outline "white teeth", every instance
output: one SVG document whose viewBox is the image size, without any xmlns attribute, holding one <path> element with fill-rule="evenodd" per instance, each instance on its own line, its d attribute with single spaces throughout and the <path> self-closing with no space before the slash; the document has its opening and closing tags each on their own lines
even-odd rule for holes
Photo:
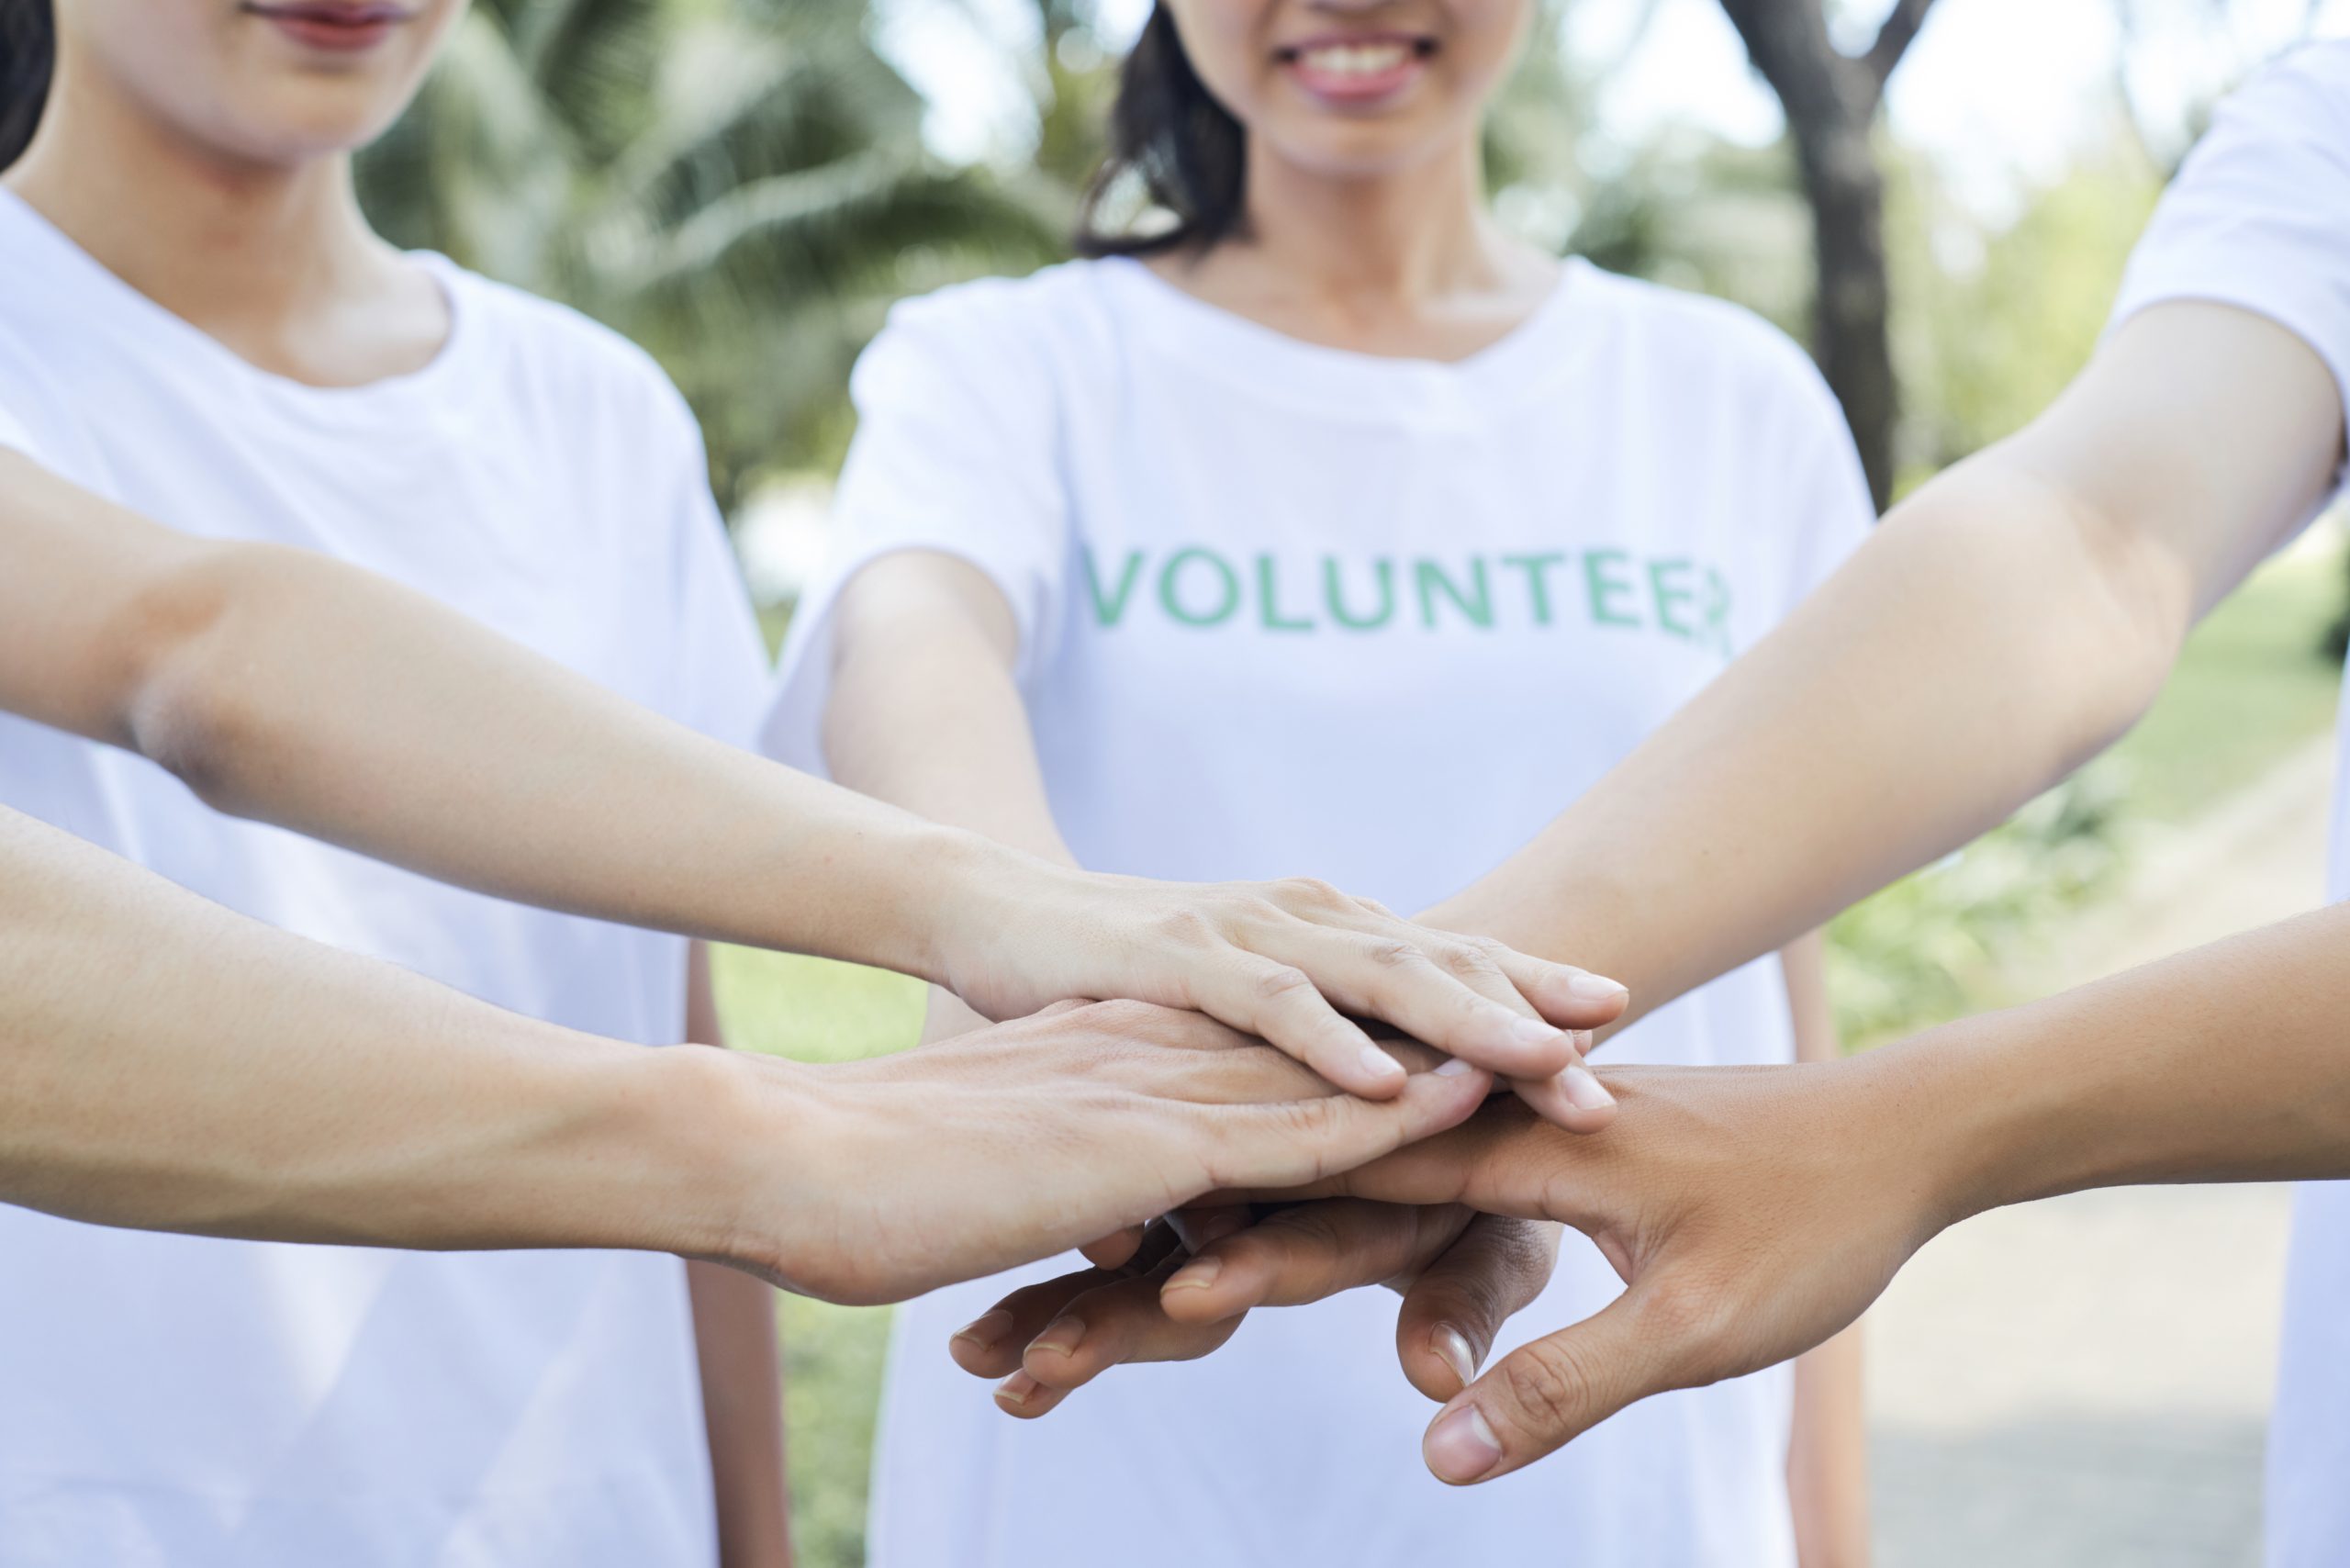
<svg viewBox="0 0 2350 1568">
<path fill-rule="evenodd" d="M 1392 71 L 1403 65 L 1411 53 L 1404 45 L 1393 43 L 1360 45 L 1330 45 L 1310 48 L 1301 52 L 1300 62 L 1315 72 L 1343 75 L 1371 75 Z"/>
</svg>

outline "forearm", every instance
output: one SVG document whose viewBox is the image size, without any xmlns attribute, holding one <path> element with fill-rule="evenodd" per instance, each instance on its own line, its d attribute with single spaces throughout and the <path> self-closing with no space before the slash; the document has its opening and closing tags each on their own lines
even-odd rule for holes
<svg viewBox="0 0 2350 1568">
<path fill-rule="evenodd" d="M 791 1562 L 785 1439 L 774 1290 L 761 1280 L 721 1265 L 697 1261 L 687 1265 L 715 1503 L 722 1568 L 781 1568 Z"/>
<path fill-rule="evenodd" d="M 1952 1124 L 1932 1135 L 1944 1153 L 1940 1198 L 1953 1215 L 2090 1187 L 2154 1182 L 2350 1178 L 2350 1051 L 2344 1051 L 2344 1018 L 2350 1018 L 2350 905 L 2337 905 L 2031 1005 L 1936 1031 L 1886 1059 L 1904 1092 L 1953 1092 L 1964 1082 L 1966 1104 L 1933 1111 L 1921 1097 L 1908 1100 L 1908 1125 Z"/>
<path fill-rule="evenodd" d="M 1975 836 L 2120 734 L 2156 690 L 2186 618 L 2184 604 L 2149 589 L 2155 611 L 2121 607 L 2095 535 L 2050 488 L 2009 465 L 1953 470 L 1906 506 L 1787 623 L 1732 666 L 1516 857 L 1430 916 L 1546 956 L 1563 957 L 1626 981 L 1642 1011 L 1785 943 L 1868 891 Z"/>
<path fill-rule="evenodd" d="M 919 576 L 900 569 L 887 595 L 848 591 L 842 609 L 823 739 L 831 776 L 851 789 L 946 824 L 966 828 L 1067 867 L 1076 864 L 1053 819 L 1024 703 L 1011 672 L 1015 646 L 1009 614 L 992 587 L 964 563 L 925 562 Z M 987 1021 L 946 988 L 931 987 L 922 1038 L 925 1045 L 968 1032 Z M 890 572 L 887 561 L 869 571 Z"/>
<path fill-rule="evenodd" d="M 0 1200 L 100 1223 L 266 1238 L 441 1248 L 598 1246 L 719 1252 L 732 1242 L 734 1182 L 717 1133 L 745 1096 L 719 1054 L 686 1047 L 658 1051 L 593 1038 L 506 1014 L 388 966 L 314 945 L 241 918 L 68 836 L 10 814 L 0 817 Z"/>
<path fill-rule="evenodd" d="M 1863 1331 L 1857 1324 L 1796 1360 L 1794 1370 L 1793 1417 L 1788 1464 L 1788 1486 L 1800 1568 L 1857 1568 L 1870 1560 L 1869 1516 Z"/>
<path fill-rule="evenodd" d="M 1000 595 L 975 569 L 959 561 L 879 562 L 845 593 L 834 655 L 833 687 L 822 729 L 827 766 L 839 783 L 874 798 L 1069 867 L 1076 864 L 1054 821 L 1024 703 L 1013 675 L 1016 634 Z"/>
<path fill-rule="evenodd" d="M 194 540 L 158 527 L 0 452 L 0 540 L 12 556 L 0 703 L 33 719 L 141 752 L 180 775 L 208 802 L 498 896 L 648 927 L 863 961 L 936 978 L 934 926 L 957 890 L 1017 881 L 1019 857 L 694 734 L 415 593 L 309 552 Z"/>
<path fill-rule="evenodd" d="M 2136 719 L 2159 688 L 2188 627 L 2310 513 L 2326 492 L 2342 449 L 2343 410 L 2331 374 L 2306 343 L 2265 319 L 2221 306 L 2173 302 L 2133 317 L 2040 420 L 1923 487 L 1787 622 L 1737 662 L 1523 853 L 1473 890 L 1455 916 L 1532 953 L 1562 954 L 1625 980 L 1644 1009 L 1774 948 L 1886 882 L 1962 845 L 2108 744 Z"/>
</svg>

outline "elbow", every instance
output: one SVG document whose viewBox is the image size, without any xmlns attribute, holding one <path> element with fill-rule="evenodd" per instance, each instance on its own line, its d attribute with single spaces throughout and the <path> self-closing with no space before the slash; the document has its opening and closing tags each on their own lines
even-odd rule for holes
<svg viewBox="0 0 2350 1568">
<path fill-rule="evenodd" d="M 211 549 L 178 565 L 134 595 L 119 616 L 118 643 L 130 676 L 119 707 L 127 746 L 173 774 L 212 808 L 239 815 L 243 777 L 261 747 L 262 716 L 253 706 L 253 674 L 263 656 L 250 645 L 257 598 L 265 596 L 289 552 L 274 546 L 230 545 Z"/>
<path fill-rule="evenodd" d="M 2094 673 L 2082 683 L 2066 769 L 2078 767 L 2117 741 L 2145 715 L 2169 679 L 2195 619 L 2195 580 L 2188 564 L 2131 521 L 2085 500 L 2072 498 L 2066 506 L 2063 544 L 2075 569 L 2066 577 L 2076 586 L 2076 614 L 2065 618 L 2058 645 L 2047 655 L 2060 666 Z"/>
<path fill-rule="evenodd" d="M 1958 595 L 1927 594 L 1999 623 L 2000 689 L 2014 693 L 2003 721 L 2011 755 L 2036 778 L 2051 782 L 2078 767 L 2121 736 L 2143 717 L 2166 681 L 2194 619 L 2194 582 L 2188 566 L 2131 516 L 1994 449 L 1937 479 L 1887 521 L 1887 529 L 1916 539 L 1908 561 L 1922 577 L 1971 585 Z M 1960 644 L 1983 648 L 1980 629 L 1948 628 Z"/>
</svg>

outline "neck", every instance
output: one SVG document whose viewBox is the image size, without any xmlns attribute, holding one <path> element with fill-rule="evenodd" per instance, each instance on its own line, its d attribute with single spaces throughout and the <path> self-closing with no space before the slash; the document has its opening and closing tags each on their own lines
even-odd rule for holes
<svg viewBox="0 0 2350 1568">
<path fill-rule="evenodd" d="M 355 200 L 348 155 L 337 153 L 283 165 L 242 161 L 198 143 L 82 69 L 66 51 L 39 133 L 2 182 L 110 271 L 172 312 L 223 338 L 272 337 L 285 325 L 380 274 L 391 255 L 367 226 Z"/>
<path fill-rule="evenodd" d="M 1248 158 L 1249 247 L 1303 292 L 1367 304 L 1424 305 L 1449 293 L 1489 291 L 1506 285 L 1514 274 L 1510 246 L 1489 221 L 1482 204 L 1482 166 L 1475 140 L 1408 169 L 1374 178 L 1345 179 L 1303 170 L 1251 139 Z"/>
</svg>

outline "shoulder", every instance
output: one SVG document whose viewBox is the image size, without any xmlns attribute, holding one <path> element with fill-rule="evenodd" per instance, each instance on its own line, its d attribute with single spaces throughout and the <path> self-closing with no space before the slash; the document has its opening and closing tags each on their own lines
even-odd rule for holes
<svg viewBox="0 0 2350 1568">
<path fill-rule="evenodd" d="M 961 330 L 1046 336 L 1063 330 L 1072 316 L 1081 318 L 1101 309 L 1113 272 L 1132 264 L 1124 262 L 1080 260 L 1052 264 L 1021 276 L 990 275 L 961 282 L 897 302 L 889 314 L 889 327 L 912 330 Z"/>
<path fill-rule="evenodd" d="M 2254 74 L 2221 104 L 2213 118 L 2213 135 L 2243 130 L 2274 138 L 2283 144 L 2326 150 L 2346 167 L 2350 167 L 2350 39 L 2308 44 L 2282 55 Z"/>
<path fill-rule="evenodd" d="M 2269 63 L 2219 104 L 2210 126 L 2188 156 L 2165 200 L 2166 207 L 2192 207 L 2207 201 L 2261 204 L 2333 216 L 2336 223 L 2350 223 L 2350 39 L 2301 47 Z"/>
<path fill-rule="evenodd" d="M 586 404 L 621 419 L 648 420 L 655 431 L 699 442 L 698 424 L 668 375 L 649 353 L 621 333 L 573 307 L 477 274 L 436 255 L 421 258 L 451 292 L 458 317 L 458 330 L 487 341 L 475 347 L 488 350 L 507 374 L 542 393 L 576 418 Z"/>
<path fill-rule="evenodd" d="M 1571 286 L 1583 288 L 1642 373 L 1672 396 L 1701 390 L 1789 408 L 1804 418 L 1826 415 L 1842 422 L 1835 400 L 1811 355 L 1782 329 L 1750 308 L 1721 298 L 1606 271 L 1587 263 L 1578 263 Z"/>
<path fill-rule="evenodd" d="M 877 358 L 903 356 L 963 363 L 998 375 L 1046 375 L 1080 362 L 1108 342 L 1115 272 L 1132 263 L 1083 260 L 1058 263 L 1019 277 L 990 276 L 956 284 L 895 303 L 867 354 Z"/>
</svg>

